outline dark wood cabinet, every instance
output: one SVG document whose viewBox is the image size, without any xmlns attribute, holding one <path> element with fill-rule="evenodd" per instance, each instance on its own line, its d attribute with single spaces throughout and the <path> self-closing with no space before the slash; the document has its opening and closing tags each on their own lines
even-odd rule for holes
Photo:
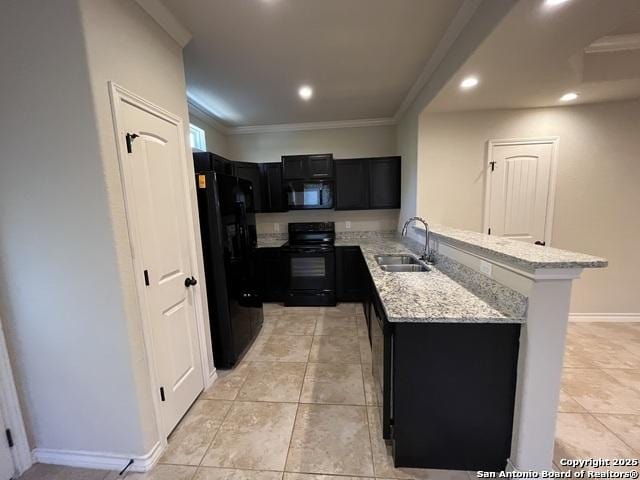
<svg viewBox="0 0 640 480">
<path fill-rule="evenodd" d="M 246 162 L 234 162 L 234 175 L 252 182 L 254 195 L 254 204 L 255 212 L 263 212 L 263 196 L 262 179 L 259 164 Z"/>
<path fill-rule="evenodd" d="M 369 159 L 345 159 L 343 160 L 336 160 L 334 165 L 335 173 L 335 210 L 356 210 L 369 208 L 369 190 L 368 171 Z"/>
<path fill-rule="evenodd" d="M 386 157 L 382 158 L 373 158 L 369 160 L 369 208 L 374 209 L 383 209 L 400 208 L 401 178 L 401 164 L 400 157 Z"/>
<path fill-rule="evenodd" d="M 329 179 L 333 178 L 333 158 L 332 154 L 319 154 L 315 155 L 292 155 L 282 156 L 282 177 L 284 180 L 317 179 Z"/>
<path fill-rule="evenodd" d="M 222 173 L 232 175 L 234 170 L 233 165 L 235 163 L 219 155 L 209 152 L 194 152 L 193 154 L 194 166 L 195 172 L 199 172 L 214 171 L 218 173 Z"/>
<path fill-rule="evenodd" d="M 338 302 L 363 302 L 368 291 L 368 271 L 360 247 L 354 246 L 344 246 L 342 247 L 336 247 L 336 293 Z"/>
<path fill-rule="evenodd" d="M 263 302 L 284 302 L 287 287 L 287 272 L 285 258 L 282 252 L 281 248 L 258 248 L 258 258 L 261 293 Z"/>
<path fill-rule="evenodd" d="M 381 157 L 379 158 L 344 159 L 335 160 L 336 210 L 383 209 L 400 208 L 400 189 L 401 157 Z"/>
<path fill-rule="evenodd" d="M 262 181 L 262 205 L 262 212 L 281 212 L 286 211 L 286 205 L 282 180 L 282 162 L 272 162 L 268 163 L 259 164 Z"/>
<path fill-rule="evenodd" d="M 372 289 L 364 308 L 370 318 L 370 338 L 372 349 L 372 371 L 377 395 L 382 401 L 379 413 L 383 437 L 391 440 L 395 466 L 438 469 L 500 471 L 504 469 L 510 454 L 517 374 L 520 328 L 520 324 L 480 323 L 439 323 L 389 322 L 381 301 L 369 276 Z"/>
</svg>

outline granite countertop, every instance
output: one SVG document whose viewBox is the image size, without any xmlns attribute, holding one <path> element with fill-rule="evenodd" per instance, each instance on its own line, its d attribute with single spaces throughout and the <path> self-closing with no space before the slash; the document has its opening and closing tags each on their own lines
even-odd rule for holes
<svg viewBox="0 0 640 480">
<path fill-rule="evenodd" d="M 396 240 L 380 238 L 374 240 L 364 239 L 336 239 L 336 246 L 360 246 L 389 321 L 394 322 L 439 323 L 524 323 L 526 316 L 526 299 L 520 298 L 516 301 L 504 301 L 504 296 L 496 295 L 488 289 L 478 289 L 474 292 L 445 273 L 436 265 L 428 272 L 397 273 L 383 271 L 375 260 L 374 255 L 381 254 L 412 254 L 408 247 Z"/>
<path fill-rule="evenodd" d="M 436 239 L 441 239 L 445 242 L 477 253 L 489 258 L 518 267 L 526 271 L 532 272 L 539 269 L 586 268 L 603 268 L 609 264 L 606 259 L 586 254 L 573 252 L 550 247 L 544 247 L 520 241 L 437 225 L 430 227 L 430 231 Z M 424 236 L 424 228 L 414 226 L 414 230 Z"/>
</svg>

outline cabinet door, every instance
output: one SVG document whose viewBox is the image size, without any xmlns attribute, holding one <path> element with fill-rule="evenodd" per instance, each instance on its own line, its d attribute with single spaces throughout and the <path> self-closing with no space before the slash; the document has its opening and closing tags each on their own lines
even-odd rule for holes
<svg viewBox="0 0 640 480">
<path fill-rule="evenodd" d="M 370 208 L 374 209 L 395 208 L 400 208 L 401 168 L 400 157 L 385 157 L 381 158 L 373 158 L 369 160 L 369 186 Z"/>
<path fill-rule="evenodd" d="M 323 154 L 321 155 L 309 155 L 308 158 L 307 172 L 309 177 L 314 178 L 333 178 L 333 169 L 334 163 L 332 154 Z"/>
<path fill-rule="evenodd" d="M 259 257 L 262 286 L 261 291 L 263 302 L 279 302 L 284 301 L 286 286 L 286 265 L 280 248 L 259 248 Z"/>
<path fill-rule="evenodd" d="M 282 163 L 277 162 L 261 164 L 262 186 L 263 201 L 262 206 L 262 212 L 279 212 L 286 211 L 283 186 L 282 181 Z"/>
<path fill-rule="evenodd" d="M 336 183 L 336 199 L 335 210 L 348 210 L 367 209 L 369 205 L 368 159 L 349 159 L 347 160 L 338 160 L 334 163 Z"/>
<path fill-rule="evenodd" d="M 365 298 L 367 285 L 364 268 L 365 268 L 363 256 L 359 247 L 336 247 L 336 288 L 338 301 L 349 302 L 361 302 Z"/>
<path fill-rule="evenodd" d="M 255 212 L 262 212 L 262 191 L 260 169 L 258 164 L 245 162 L 235 162 L 234 167 L 235 175 L 241 178 L 251 181 L 253 187 Z"/>
<path fill-rule="evenodd" d="M 287 180 L 292 179 L 301 179 L 307 177 L 307 155 L 294 155 L 290 156 L 282 156 L 282 178 Z"/>
</svg>

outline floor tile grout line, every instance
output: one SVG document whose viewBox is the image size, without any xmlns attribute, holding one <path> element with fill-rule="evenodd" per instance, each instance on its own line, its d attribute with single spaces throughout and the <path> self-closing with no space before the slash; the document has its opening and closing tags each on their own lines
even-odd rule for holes
<svg viewBox="0 0 640 480">
<path fill-rule="evenodd" d="M 620 436 L 600 420 L 594 413 L 588 412 L 588 416 L 589 415 L 594 419 L 608 431 L 617 438 L 633 452 L 637 454 L 636 455 L 640 453 L 640 452 L 636 451 L 631 445 L 629 445 L 625 439 Z M 617 415 L 615 414 L 599 414 L 602 415 Z"/>
<path fill-rule="evenodd" d="M 203 462 L 212 445 L 220 431 L 222 426 L 226 420 L 233 408 L 235 401 L 236 400 L 232 400 L 228 402 L 232 403 L 231 404 L 226 412 L 217 428 L 215 433 L 212 437 L 198 465 L 198 468 L 202 466 L 202 462 Z M 237 398 L 237 392 L 236 395 Z"/>
</svg>

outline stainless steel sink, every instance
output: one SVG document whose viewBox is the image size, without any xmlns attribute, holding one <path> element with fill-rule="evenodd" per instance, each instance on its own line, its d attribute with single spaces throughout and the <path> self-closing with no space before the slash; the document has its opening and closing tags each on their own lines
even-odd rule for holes
<svg viewBox="0 0 640 480">
<path fill-rule="evenodd" d="M 428 266 L 421 263 L 415 264 L 394 264 L 380 265 L 381 269 L 387 272 L 426 272 L 431 270 Z"/>
<path fill-rule="evenodd" d="M 425 262 L 414 256 L 398 254 L 394 255 L 390 254 L 384 255 L 375 255 L 374 257 L 377 263 L 380 265 L 381 269 L 387 272 L 418 272 L 429 271 L 430 269 Z"/>
<path fill-rule="evenodd" d="M 417 264 L 421 263 L 419 259 L 411 255 L 404 255 L 398 254 L 396 255 L 387 254 L 383 255 L 375 255 L 374 257 L 379 265 L 394 265 Z"/>
</svg>

